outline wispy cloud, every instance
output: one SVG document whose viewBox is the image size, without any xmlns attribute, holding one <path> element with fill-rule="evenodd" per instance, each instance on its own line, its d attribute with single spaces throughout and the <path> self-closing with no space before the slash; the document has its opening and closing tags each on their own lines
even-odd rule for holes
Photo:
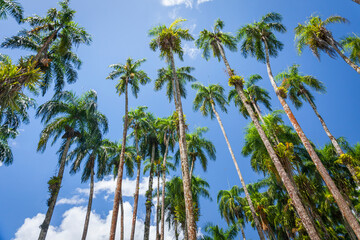
<svg viewBox="0 0 360 240">
<path fill-rule="evenodd" d="M 201 51 L 192 44 L 191 46 L 189 43 L 186 43 L 183 47 L 184 54 L 188 55 L 190 58 L 195 59 L 199 54 L 200 52 Z"/>
<path fill-rule="evenodd" d="M 189 8 L 192 8 L 195 0 L 161 0 L 162 5 L 169 7 L 172 6 L 184 5 Z M 196 0 L 196 5 L 199 5 L 203 3 L 213 1 L 211 0 Z"/>
<path fill-rule="evenodd" d="M 76 195 L 71 198 L 61 198 L 61 199 L 57 201 L 56 205 L 66 204 L 73 205 L 78 205 L 86 202 L 86 199 L 82 198 L 79 197 L 81 196 Z"/>
</svg>

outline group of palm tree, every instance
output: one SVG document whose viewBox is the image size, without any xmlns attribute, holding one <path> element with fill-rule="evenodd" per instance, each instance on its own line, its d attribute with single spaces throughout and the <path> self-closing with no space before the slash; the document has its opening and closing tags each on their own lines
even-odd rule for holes
<svg viewBox="0 0 360 240">
<path fill-rule="evenodd" d="M 211 198 L 208 190 L 209 184 L 199 176 L 194 176 L 194 169 L 198 162 L 205 172 L 208 166 L 208 160 L 216 160 L 216 148 L 205 136 L 207 127 L 197 128 L 190 134 L 190 124 L 186 122 L 182 101 L 187 97 L 186 84 L 191 81 L 196 94 L 193 104 L 195 111 L 218 121 L 240 181 L 241 187 L 234 185 L 230 190 L 221 190 L 217 197 L 220 214 L 230 228 L 224 229 L 210 223 L 205 228 L 206 235 L 201 239 L 235 239 L 239 231 L 246 240 L 244 228 L 248 222 L 256 229 L 260 239 L 360 239 L 360 204 L 359 200 L 360 168 L 360 145 L 351 146 L 342 138 L 334 137 L 317 108 L 312 90 L 325 93 L 325 85 L 315 77 L 301 73 L 297 64 L 274 76 L 271 69 L 270 58 L 276 58 L 284 45 L 277 39 L 276 33 L 286 33 L 281 15 L 273 12 L 265 15 L 260 20 L 240 27 L 235 36 L 224 32 L 224 22 L 217 19 L 211 31 L 204 29 L 196 40 L 187 29 L 180 26 L 186 19 L 178 19 L 168 26 L 160 25 L 149 30 L 151 51 L 158 51 L 161 59 L 165 60 L 167 67 L 159 69 L 154 85 L 156 92 L 166 86 L 166 94 L 170 103 L 174 101 L 175 111 L 169 112 L 168 117 L 156 117 L 143 105 L 129 111 L 129 89 L 136 99 L 140 91 L 140 85 L 148 84 L 151 80 L 141 66 L 145 59 L 136 60 L 129 58 L 123 63 L 113 64 L 107 79 L 116 80 L 116 92 L 125 97 L 122 140 L 115 143 L 104 136 L 109 131 L 107 118 L 98 109 L 96 92 L 92 89 L 78 97 L 73 91 L 63 91 L 65 84 L 75 82 L 82 62 L 73 51 L 74 46 L 91 43 L 91 36 L 74 21 L 75 11 L 69 7 L 69 0 L 59 1 L 60 9 L 50 8 L 45 17 L 35 15 L 24 19 L 22 6 L 14 0 L 0 0 L 0 19 L 10 14 L 20 23 L 27 23 L 30 28 L 21 31 L 16 35 L 7 39 L 0 45 L 5 48 L 20 48 L 32 51 L 31 55 L 23 57 L 15 64 L 9 56 L 0 54 L 0 105 L 1 109 L 0 146 L 0 162 L 8 165 L 12 163 L 13 157 L 8 141 L 16 137 L 18 125 L 29 122 L 28 109 L 35 106 L 35 100 L 27 96 L 40 90 L 44 96 L 53 81 L 55 94 L 52 99 L 39 106 L 36 114 L 45 125 L 38 144 L 38 151 L 45 151 L 49 139 L 54 144 L 61 137 L 58 174 L 50 178 L 48 185 L 49 192 L 48 209 L 40 229 L 39 240 L 45 239 L 60 190 L 66 165 L 71 162 L 70 173 L 74 174 L 82 169 L 81 182 L 90 181 L 90 191 L 82 238 L 86 239 L 93 200 L 95 177 L 100 180 L 113 173 L 116 184 L 109 239 L 114 240 L 120 211 L 120 239 L 124 239 L 125 222 L 123 205 L 122 186 L 125 171 L 131 178 L 136 171 L 136 182 L 130 240 L 134 240 L 139 203 L 139 186 L 142 171 L 149 176 L 148 189 L 145 196 L 144 240 L 149 240 L 153 198 L 157 198 L 155 209 L 156 239 L 165 240 L 165 221 L 174 229 L 176 240 L 182 235 L 185 239 L 194 240 L 198 238 L 197 233 L 200 214 L 200 197 Z M 295 40 L 299 55 L 307 46 L 318 59 L 323 51 L 333 58 L 339 56 L 360 75 L 360 38 L 354 34 L 337 41 L 327 26 L 331 24 L 349 22 L 344 17 L 332 16 L 324 20 L 315 15 L 295 28 Z M 232 88 L 227 97 L 224 88 L 219 84 L 202 85 L 192 74 L 194 67 L 176 67 L 176 55 L 182 62 L 184 53 L 181 42 L 194 40 L 206 61 L 212 56 L 225 63 L 228 85 Z M 252 120 L 246 128 L 245 144 L 242 150 L 243 156 L 249 156 L 253 170 L 264 174 L 264 180 L 246 185 L 220 115 L 227 112 L 228 106 L 232 101 L 241 115 Z M 246 79 L 230 67 L 226 51 L 236 52 L 240 44 L 240 51 L 245 58 L 250 56 L 265 64 L 270 82 L 283 110 L 272 111 L 270 93 L 256 84 L 263 78 L 256 73 Z M 323 148 L 316 148 L 305 134 L 289 105 L 287 99 L 298 109 L 306 102 L 310 105 L 330 140 Z M 168 175 L 180 164 L 182 177 Z M 287 116 L 293 127 L 287 126 L 282 119 L 283 114 Z M 261 105 L 270 113 L 265 115 Z"/>
</svg>

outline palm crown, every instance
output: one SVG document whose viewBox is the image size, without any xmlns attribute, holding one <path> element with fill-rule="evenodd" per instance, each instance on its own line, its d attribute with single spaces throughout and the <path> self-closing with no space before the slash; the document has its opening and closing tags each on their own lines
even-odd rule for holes
<svg viewBox="0 0 360 240">
<path fill-rule="evenodd" d="M 241 51 L 245 58 L 250 54 L 252 56 L 257 58 L 257 60 L 264 62 L 265 60 L 265 42 L 266 42 L 270 56 L 275 57 L 277 56 L 279 50 L 282 50 L 283 44 L 279 41 L 277 39 L 273 32 L 276 31 L 282 33 L 286 32 L 286 28 L 281 24 L 282 17 L 280 14 L 272 12 L 265 15 L 259 22 L 255 22 L 252 24 L 248 24 L 240 28 L 237 33 L 237 38 L 242 41 L 241 46 Z"/>
<path fill-rule="evenodd" d="M 224 26 L 224 22 L 218 18 L 214 23 L 213 31 L 209 31 L 205 29 L 201 31 L 199 37 L 195 43 L 198 48 L 202 49 L 202 55 L 207 61 L 210 57 L 210 51 L 212 52 L 214 57 L 216 57 L 220 62 L 221 56 L 221 52 L 220 48 L 224 46 L 231 51 L 237 51 L 237 45 L 236 47 L 237 42 L 236 38 L 229 33 L 221 32 Z"/>
<path fill-rule="evenodd" d="M 150 79 L 144 71 L 138 69 L 142 63 L 146 61 L 145 59 L 142 59 L 134 61 L 132 58 L 128 58 L 125 64 L 113 64 L 108 67 L 115 69 L 108 75 L 107 79 L 112 79 L 119 78 L 119 81 L 116 86 L 117 91 L 120 95 L 124 93 L 125 93 L 125 88 L 127 84 L 128 83 L 129 83 L 133 94 L 136 98 L 139 91 L 139 83 L 143 85 L 144 85 L 150 81 Z"/>
<path fill-rule="evenodd" d="M 182 61 L 184 52 L 181 46 L 181 41 L 184 40 L 189 41 L 194 40 L 188 29 L 183 29 L 179 27 L 180 23 L 186 21 L 185 19 L 176 19 L 168 28 L 164 25 L 160 25 L 149 30 L 149 36 L 154 37 L 150 43 L 150 48 L 154 51 L 159 48 L 160 50 L 160 57 L 163 58 L 165 57 L 168 60 L 170 60 L 173 54 L 177 54 Z"/>
<path fill-rule="evenodd" d="M 212 84 L 207 87 L 200 83 L 195 83 L 191 85 L 193 89 L 197 90 L 197 92 L 196 96 L 194 100 L 194 110 L 200 110 L 203 115 L 206 116 L 210 115 L 211 119 L 214 117 L 214 112 L 212 109 L 212 105 L 218 105 L 222 111 L 227 112 L 226 105 L 228 104 L 225 98 L 224 93 L 224 89 L 221 85 L 217 84 Z"/>
<path fill-rule="evenodd" d="M 349 58 L 354 62 L 359 64 L 360 62 L 360 38 L 355 33 L 353 36 L 349 36 L 341 40 L 340 43 L 346 51 L 350 53 Z"/>
<path fill-rule="evenodd" d="M 158 77 L 155 81 L 155 85 L 154 89 L 157 91 L 161 89 L 166 83 L 166 94 L 170 102 L 172 101 L 174 93 L 173 85 L 172 82 L 173 78 L 172 74 L 172 70 L 170 66 L 167 67 L 169 68 L 162 68 L 158 70 Z M 192 82 L 197 80 L 191 75 L 191 72 L 195 69 L 192 67 L 179 67 L 181 68 L 177 68 L 176 72 L 179 82 L 180 89 L 179 87 L 181 97 L 186 98 L 187 93 L 186 90 L 185 86 L 187 82 Z"/>
<path fill-rule="evenodd" d="M 278 74 L 275 78 L 279 81 L 282 81 L 281 86 L 288 90 L 288 95 L 291 101 L 292 101 L 296 108 L 300 108 L 304 101 L 308 101 L 307 95 L 311 101 L 314 102 L 314 98 L 313 96 L 307 87 L 311 88 L 318 92 L 324 93 L 326 91 L 324 86 L 322 82 L 318 80 L 314 77 L 310 75 L 302 75 L 299 71 L 299 65 L 292 65 L 288 70 Z"/>
<path fill-rule="evenodd" d="M 295 29 L 295 34 L 296 46 L 299 54 L 301 54 L 305 46 L 308 46 L 314 55 L 320 60 L 320 52 L 325 52 L 331 57 L 336 57 L 336 51 L 332 46 L 341 47 L 339 43 L 334 40 L 331 32 L 326 28 L 329 24 L 338 23 L 346 23 L 348 20 L 340 16 L 331 16 L 323 21 L 320 16 L 311 16 L 305 24 L 299 24 Z"/>
</svg>

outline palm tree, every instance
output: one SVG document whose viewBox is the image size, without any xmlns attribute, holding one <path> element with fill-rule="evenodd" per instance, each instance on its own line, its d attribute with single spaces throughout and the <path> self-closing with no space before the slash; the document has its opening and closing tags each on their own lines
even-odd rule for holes
<svg viewBox="0 0 360 240">
<path fill-rule="evenodd" d="M 260 222 L 258 219 L 245 183 L 241 173 L 231 146 L 227 136 L 220 117 L 216 110 L 215 105 L 216 103 L 222 111 L 227 112 L 226 106 L 227 102 L 224 95 L 224 90 L 222 86 L 212 84 L 207 87 L 199 83 L 193 83 L 192 88 L 198 91 L 194 100 L 194 110 L 200 110 L 204 117 L 210 115 L 211 120 L 215 115 L 217 119 L 225 139 L 230 153 L 237 172 L 241 183 L 244 189 L 247 200 L 252 212 L 252 215 L 255 221 L 255 225 L 257 229 L 260 239 L 265 239 L 263 233 L 261 229 Z"/>
<path fill-rule="evenodd" d="M 14 0 L 0 0 L 0 19 L 7 19 L 8 14 L 15 18 L 15 19 L 19 24 L 23 18 L 23 9 L 21 5 L 21 4 Z"/>
<path fill-rule="evenodd" d="M 154 86 L 155 91 L 159 91 L 166 83 L 166 94 L 169 100 L 170 103 L 176 94 L 175 89 L 172 84 L 173 78 L 171 66 L 168 66 L 168 68 L 162 68 L 158 70 L 158 77 L 155 81 L 155 88 Z M 181 67 L 176 70 L 177 77 L 179 81 L 179 85 L 180 93 L 181 97 L 186 98 L 186 91 L 185 84 L 188 82 L 192 82 L 197 80 L 191 75 L 191 72 L 195 69 L 192 67 Z"/>
<path fill-rule="evenodd" d="M 224 230 L 217 225 L 208 224 L 205 228 L 205 232 L 211 235 L 211 237 L 206 235 L 202 237 L 202 240 L 234 240 L 236 237 L 238 233 L 238 229 L 236 225 L 231 225 L 228 230 Z"/>
<path fill-rule="evenodd" d="M 335 137 L 332 135 L 325 122 L 319 113 L 316 106 L 314 102 L 314 97 L 311 93 L 307 87 L 314 89 L 316 91 L 324 93 L 325 91 L 325 87 L 322 82 L 318 80 L 314 77 L 309 75 L 302 75 L 299 71 L 299 65 L 293 65 L 286 71 L 278 74 L 275 78 L 277 80 L 282 81 L 281 86 L 287 90 L 290 100 L 298 110 L 303 104 L 303 100 L 309 103 L 319 120 L 326 134 L 329 138 L 333 145 L 339 157 L 344 154 L 344 153 Z M 348 162 L 346 165 L 354 180 L 360 185 L 359 179 L 357 178 L 355 169 Z"/>
<path fill-rule="evenodd" d="M 45 128 L 42 130 L 38 146 L 38 151 L 45 151 L 49 138 L 53 137 L 53 144 L 60 137 L 64 139 L 60 151 L 60 166 L 57 176 L 52 177 L 49 183 L 49 188 L 51 195 L 48 201 L 48 209 L 44 221 L 40 227 L 41 231 L 39 236 L 39 240 L 44 240 L 46 236 L 54 209 L 61 185 L 68 151 L 71 143 L 76 137 L 79 138 L 84 130 L 91 129 L 92 125 L 90 123 L 99 116 L 96 109 L 97 103 L 97 94 L 94 90 L 84 93 L 80 98 L 71 92 L 62 92 L 56 95 L 49 101 L 40 106 L 37 111 L 36 116 L 41 116 L 41 121 L 46 124 Z"/>
<path fill-rule="evenodd" d="M 131 58 L 128 58 L 125 64 L 114 64 L 109 66 L 114 69 L 109 75 L 106 79 L 112 79 L 119 78 L 119 81 L 116 86 L 117 93 L 121 94 L 125 94 L 125 113 L 123 129 L 122 149 L 120 157 L 120 164 L 119 168 L 115 194 L 114 198 L 114 202 L 112 218 L 110 232 L 110 240 L 114 240 L 115 236 L 116 226 L 119 208 L 119 203 L 122 202 L 121 192 L 122 190 L 122 184 L 123 170 L 124 162 L 127 131 L 129 125 L 128 116 L 128 88 L 130 84 L 133 95 L 137 97 L 139 90 L 139 83 L 144 85 L 150 81 L 149 77 L 147 75 L 144 71 L 138 69 L 145 60 L 146 59 L 142 59 L 135 61 Z M 121 223 L 121 239 L 123 240 L 124 236 L 124 223 L 122 218 Z"/>
<path fill-rule="evenodd" d="M 222 218 L 224 218 L 228 225 L 232 224 L 234 225 L 238 222 L 239 227 L 240 226 L 243 237 L 244 240 L 246 239 L 245 235 L 241 221 L 244 218 L 242 209 L 240 194 L 240 190 L 236 185 L 229 190 L 220 190 L 217 197 L 217 201 L 219 206 L 220 213 Z"/>
<path fill-rule="evenodd" d="M 159 130 L 159 140 L 163 139 L 162 144 L 166 145 L 165 146 L 165 149 L 163 154 L 162 173 L 162 179 L 161 212 L 161 218 L 160 216 L 161 221 L 160 240 L 164 240 L 165 218 L 165 197 L 166 175 L 166 169 L 167 159 L 169 148 L 170 146 L 172 149 L 175 142 L 176 134 L 176 123 L 174 120 L 173 116 L 171 116 L 166 118 L 161 118 L 157 120 L 157 126 Z"/>
<path fill-rule="evenodd" d="M 360 239 L 360 226 L 340 192 L 315 151 L 313 147 L 300 126 L 287 103 L 285 99 L 287 94 L 285 89 L 277 86 L 273 76 L 269 60 L 270 56 L 277 57 L 278 51 L 282 49 L 283 45 L 280 41 L 277 40 L 273 31 L 282 32 L 287 31 L 281 23 L 282 18 L 280 14 L 276 13 L 270 13 L 262 17 L 261 21 L 246 25 L 239 30 L 238 35 L 238 39 L 243 39 L 242 47 L 242 53 L 246 58 L 249 54 L 255 57 L 259 60 L 266 63 L 269 78 L 272 85 L 277 96 L 289 119 L 310 156 L 338 205 L 342 213 L 354 230 Z M 312 237 L 312 231 L 307 233 Z"/>
<path fill-rule="evenodd" d="M 345 50 L 346 51 L 350 53 L 349 58 L 355 63 L 360 64 L 360 38 L 356 34 L 352 34 L 355 36 L 349 36 L 341 40 L 340 43 Z"/>
<path fill-rule="evenodd" d="M 335 58 L 337 54 L 341 56 L 345 62 L 351 66 L 355 71 L 360 74 L 360 67 L 357 65 L 350 59 L 341 51 L 341 44 L 336 41 L 333 36 L 331 31 L 326 28 L 329 24 L 340 23 L 345 23 L 349 21 L 347 19 L 340 16 L 331 16 L 323 21 L 320 16 L 314 15 L 307 19 L 309 20 L 303 24 L 299 23 L 295 30 L 295 37 L 297 49 L 299 54 L 301 54 L 305 46 L 308 46 L 314 55 L 320 60 L 320 52 L 326 52 L 330 57 Z"/>
<path fill-rule="evenodd" d="M 213 48 L 213 53 L 216 57 L 216 53 L 219 52 L 225 64 L 228 73 L 230 77 L 229 81 L 229 85 L 234 86 L 254 125 L 261 138 L 262 141 L 266 148 L 268 153 L 289 193 L 292 200 L 300 216 L 303 221 L 304 225 L 306 225 L 306 229 L 310 230 L 312 236 L 316 236 L 317 234 L 314 226 L 311 225 L 311 219 L 306 215 L 306 211 L 297 192 L 295 187 L 292 183 L 290 179 L 282 165 L 264 130 L 260 124 L 258 119 L 255 114 L 243 89 L 243 79 L 239 76 L 235 75 L 234 69 L 231 69 L 226 57 L 223 47 L 222 42 L 220 38 L 209 37 L 209 34 L 205 34 L 208 30 L 203 30 L 204 34 L 200 33 L 200 37 L 196 42 L 197 47 L 201 48 L 203 51 L 203 56 L 209 56 L 210 46 L 216 46 L 212 42 L 216 41 L 218 48 Z M 231 50 L 236 43 L 235 38 L 231 37 L 226 37 L 226 40 L 224 44 L 226 46 Z M 220 30 L 224 27 L 224 23 L 221 20 L 217 20 L 214 29 L 216 29 L 219 34 L 225 34 Z M 231 39 L 231 45 L 227 40 Z M 319 239 L 318 237 L 313 239 Z"/>
<path fill-rule="evenodd" d="M 203 134 L 207 132 L 209 128 L 205 127 L 197 127 L 193 133 L 186 134 L 187 144 L 188 156 L 191 163 L 190 166 L 190 175 L 193 176 L 193 172 L 196 160 L 199 159 L 202 167 L 205 172 L 207 169 L 208 162 L 208 158 L 212 160 L 216 160 L 216 151 L 215 147 L 212 142 L 203 137 Z M 178 164 L 179 156 L 179 152 L 177 152 L 175 156 L 176 158 L 176 165 Z"/>
<path fill-rule="evenodd" d="M 186 219 L 187 221 L 189 240 L 196 240 L 196 226 L 193 214 L 193 204 L 191 190 L 191 179 L 188 171 L 189 167 L 188 166 L 186 142 L 185 125 L 185 121 L 183 113 L 180 90 L 180 85 L 175 66 L 174 54 L 177 54 L 182 61 L 183 55 L 183 51 L 181 47 L 181 40 L 194 40 L 188 29 L 182 29 L 178 25 L 186 19 L 177 19 L 168 27 L 162 25 L 152 28 L 149 32 L 150 36 L 154 37 L 150 43 L 150 48 L 154 51 L 159 47 L 161 59 L 165 57 L 167 62 L 171 64 L 173 79 L 173 89 L 175 89 L 176 96 L 174 96 L 175 104 L 179 120 L 179 144 L 181 161 L 182 171 L 184 182 L 183 186 L 184 188 L 186 212 Z M 148 240 L 147 238 L 143 240 Z"/>
<path fill-rule="evenodd" d="M 54 76 L 56 80 L 55 89 L 58 92 L 62 91 L 64 84 L 64 79 L 66 76 L 69 83 L 77 81 L 77 75 L 75 69 L 80 67 L 80 62 L 76 55 L 71 51 L 73 46 L 77 47 L 81 44 L 90 44 L 91 38 L 89 34 L 73 20 L 76 12 L 69 8 L 69 0 L 59 1 L 60 10 L 53 8 L 49 9 L 45 18 L 37 15 L 21 20 L 31 26 L 31 31 L 23 30 L 19 32 L 17 36 L 5 39 L 5 43 L 2 43 L 2 47 L 13 48 L 21 48 L 36 52 L 36 54 L 29 57 L 29 61 L 34 63 L 36 68 L 39 68 L 46 73 L 42 82 L 42 90 L 44 95 L 48 88 L 50 81 Z M 13 92 L 20 91 L 27 82 L 28 78 L 24 76 L 12 80 L 15 85 Z"/>
<path fill-rule="evenodd" d="M 135 158 L 137 166 L 136 184 L 135 188 L 134 201 L 133 211 L 132 226 L 131 231 L 130 240 L 134 240 L 137 214 L 138 204 L 139 193 L 139 189 L 141 170 L 141 162 L 144 157 L 142 157 L 140 151 L 139 146 L 139 142 L 143 139 L 142 135 L 144 134 L 149 127 L 149 123 L 146 117 L 146 113 L 147 107 L 145 106 L 139 106 L 138 108 L 129 112 L 129 127 L 133 129 L 132 136 L 134 137 L 136 153 L 136 158 Z"/>
<path fill-rule="evenodd" d="M 152 203 L 153 181 L 155 170 L 155 160 L 159 158 L 159 146 L 158 131 L 157 127 L 155 123 L 156 119 L 152 114 L 148 113 L 147 116 L 150 127 L 147 131 L 143 143 L 143 148 L 147 153 L 150 157 L 149 169 L 149 180 L 148 189 L 145 194 L 146 200 L 145 204 L 146 210 L 144 226 L 144 239 L 149 239 L 150 229 L 151 211 Z M 143 172 L 145 173 L 146 168 Z"/>
<path fill-rule="evenodd" d="M 76 173 L 80 168 L 80 166 L 85 157 L 87 158 L 81 179 L 83 183 L 90 179 L 90 190 L 88 203 L 83 232 L 82 235 L 82 240 L 86 239 L 89 224 L 93 198 L 94 188 L 94 182 L 95 168 L 96 160 L 98 168 L 96 174 L 98 179 L 102 179 L 107 172 L 107 160 L 110 158 L 108 149 L 106 147 L 107 139 L 102 139 L 102 135 L 99 126 L 93 126 L 94 128 L 89 132 L 84 132 L 82 136 L 78 142 L 77 148 L 72 151 L 69 155 L 69 159 L 75 159 L 72 166 L 71 171 L 72 174 Z M 105 116 L 102 116 L 102 120 L 106 120 Z M 97 121 L 94 123 L 98 122 L 99 125 L 101 123 Z"/>
</svg>

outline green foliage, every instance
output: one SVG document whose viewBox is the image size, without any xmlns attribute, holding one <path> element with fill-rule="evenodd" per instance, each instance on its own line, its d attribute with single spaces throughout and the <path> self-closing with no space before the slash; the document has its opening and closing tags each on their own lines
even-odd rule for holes
<svg viewBox="0 0 360 240">
<path fill-rule="evenodd" d="M 49 206 L 51 202 L 53 197 L 54 197 L 58 194 L 61 187 L 61 179 L 59 177 L 55 176 L 52 176 L 48 182 L 48 192 L 50 193 L 50 197 L 47 201 L 47 205 Z"/>
<path fill-rule="evenodd" d="M 288 92 L 286 88 L 281 86 L 279 87 L 277 87 L 277 94 L 281 97 L 285 99 L 287 98 L 287 94 Z"/>
<path fill-rule="evenodd" d="M 234 75 L 230 77 L 228 81 L 228 85 L 231 87 L 233 87 L 237 84 L 239 84 L 239 85 L 242 89 L 244 86 L 244 84 L 245 82 L 243 77 L 236 75 Z"/>
<path fill-rule="evenodd" d="M 346 52 L 350 53 L 349 58 L 355 63 L 360 64 L 360 37 L 355 34 L 352 35 L 354 36 L 348 36 L 344 38 L 340 41 L 341 46 L 345 49 Z"/>
<path fill-rule="evenodd" d="M 7 19 L 7 16 L 8 14 L 15 18 L 16 21 L 20 23 L 23 18 L 23 8 L 20 3 L 14 0 L 0 0 L 0 19 Z"/>
</svg>

